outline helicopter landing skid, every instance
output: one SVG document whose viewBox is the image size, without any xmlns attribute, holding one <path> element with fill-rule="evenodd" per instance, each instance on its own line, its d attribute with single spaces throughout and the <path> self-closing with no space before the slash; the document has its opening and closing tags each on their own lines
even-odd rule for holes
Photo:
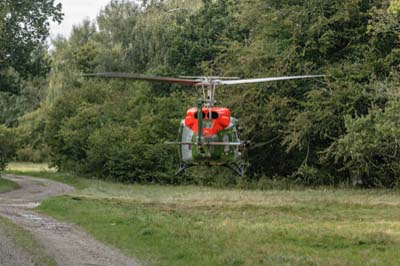
<svg viewBox="0 0 400 266">
<path fill-rule="evenodd" d="M 246 171 L 246 167 L 245 165 L 231 164 L 225 164 L 224 166 L 228 168 L 236 173 L 240 176 L 242 177 L 244 176 Z"/>
<path fill-rule="evenodd" d="M 247 168 L 246 165 L 242 164 L 240 165 L 232 163 L 233 164 L 225 164 L 221 166 L 223 166 L 230 169 L 231 170 L 238 174 L 238 175 L 243 177 L 245 174 Z M 194 166 L 194 164 L 190 164 L 180 163 L 179 166 L 179 168 L 175 174 L 175 176 L 177 176 L 183 174 L 185 171 L 187 169 Z M 211 166 L 210 164 L 209 166 Z"/>
<path fill-rule="evenodd" d="M 179 169 L 178 170 L 175 174 L 175 176 L 177 176 L 182 174 L 186 171 L 185 170 L 195 165 L 191 164 L 180 163 L 179 165 Z"/>
</svg>

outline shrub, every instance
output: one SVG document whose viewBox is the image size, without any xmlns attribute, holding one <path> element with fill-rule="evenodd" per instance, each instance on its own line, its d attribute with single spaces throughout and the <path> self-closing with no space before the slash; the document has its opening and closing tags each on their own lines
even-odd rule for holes
<svg viewBox="0 0 400 266">
<path fill-rule="evenodd" d="M 126 126 L 108 125 L 93 132 L 88 141 L 89 145 L 87 152 L 86 171 L 100 177 L 126 182 L 143 182 L 172 183 L 170 176 L 173 176 L 173 168 L 176 164 L 175 147 L 156 144 L 144 144 L 135 138 L 136 134 L 135 129 Z"/>
<path fill-rule="evenodd" d="M 40 148 L 42 149 L 35 149 L 29 145 L 28 145 L 21 148 L 18 148 L 15 153 L 15 158 L 17 161 L 24 162 L 42 163 L 48 161 L 48 149 L 45 145 Z"/>
<path fill-rule="evenodd" d="M 400 185 L 400 100 L 392 100 L 384 111 L 374 106 L 368 115 L 354 118 L 348 117 L 346 119 L 347 134 L 340 138 L 334 148 L 335 160 L 343 162 L 344 166 L 342 170 L 346 170 L 351 176 L 354 184 L 361 184 L 364 186 L 377 186 L 394 187 Z"/>
<path fill-rule="evenodd" d="M 0 171 L 3 171 L 14 154 L 15 148 L 15 139 L 13 135 L 13 130 L 7 128 L 3 126 L 0 126 Z"/>
<path fill-rule="evenodd" d="M 69 92 L 62 97 L 50 108 L 46 128 L 46 140 L 51 152 L 51 162 L 61 170 L 77 172 L 89 176 L 125 182 L 143 182 L 174 183 L 181 182 L 173 174 L 178 163 L 176 147 L 163 145 L 163 140 L 175 140 L 178 128 L 180 111 L 179 100 L 169 99 L 147 95 L 148 91 L 146 87 L 135 86 L 135 92 L 125 89 L 119 89 L 119 84 L 105 83 L 87 83 L 83 89 Z"/>
</svg>

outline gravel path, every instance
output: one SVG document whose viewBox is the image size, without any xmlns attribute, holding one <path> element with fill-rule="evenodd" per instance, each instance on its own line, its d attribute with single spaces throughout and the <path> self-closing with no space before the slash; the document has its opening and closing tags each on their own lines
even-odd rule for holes
<svg viewBox="0 0 400 266">
<path fill-rule="evenodd" d="M 51 196 L 59 195 L 71 192 L 73 188 L 67 185 L 48 180 L 24 176 L 6 175 L 4 178 L 17 182 L 22 188 L 11 192 L 0 194 L 0 215 L 21 226 L 32 233 L 35 238 L 44 246 L 49 255 L 55 259 L 58 265 L 63 266 L 87 266 L 92 265 L 111 266 L 140 265 L 136 261 L 123 255 L 118 251 L 97 241 L 77 227 L 34 212 L 30 210 L 39 205 L 40 201 Z M 8 256 L 9 262 L 4 264 L 0 261 L 0 266 L 17 265 L 28 265 L 30 264 L 17 263 L 22 259 L 27 259 L 25 255 L 15 251 Z M 0 256 L 9 249 L 7 244 L 5 245 L 0 244 Z M 2 240 L 0 232 L 0 243 Z M 6 238 L 3 243 L 7 243 Z M 14 259 L 13 263 L 10 259 Z"/>
<path fill-rule="evenodd" d="M 31 254 L 28 254 L 23 250 L 15 246 L 13 242 L 5 235 L 7 235 L 3 228 L 0 228 L 0 266 L 13 266 L 32 265 L 32 259 L 30 255 Z"/>
</svg>

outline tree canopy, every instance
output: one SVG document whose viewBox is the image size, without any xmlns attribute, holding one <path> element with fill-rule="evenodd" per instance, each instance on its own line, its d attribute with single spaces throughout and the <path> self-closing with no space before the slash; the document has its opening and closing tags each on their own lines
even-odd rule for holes
<svg viewBox="0 0 400 266">
<path fill-rule="evenodd" d="M 44 92 L 43 85 L 45 76 L 50 69 L 46 45 L 46 41 L 49 34 L 49 21 L 61 22 L 62 17 L 61 8 L 61 4 L 55 5 L 55 0 L 40 0 L 36 1 L 20 0 L 2 0 L 0 3 L 0 124 L 4 124 L 8 126 L 15 125 L 18 117 L 29 111 L 33 111 L 40 106 Z M 16 138 L 11 136 L 16 133 L 0 125 L 0 171 L 4 168 L 7 161 L 13 157 Z"/>
<path fill-rule="evenodd" d="M 38 76 L 42 76 L 49 71 L 49 65 L 44 55 L 43 46 L 49 34 L 50 21 L 61 22 L 62 17 L 61 8 L 61 4 L 55 5 L 55 0 L 40 0 L 36 1 L 20 0 L 4 0 L 0 2 L 0 90 L 8 92 L 18 92 L 20 80 Z"/>
</svg>

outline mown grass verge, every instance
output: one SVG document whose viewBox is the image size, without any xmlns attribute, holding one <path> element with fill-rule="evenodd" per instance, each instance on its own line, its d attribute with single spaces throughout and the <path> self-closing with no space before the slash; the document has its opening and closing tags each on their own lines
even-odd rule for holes
<svg viewBox="0 0 400 266">
<path fill-rule="evenodd" d="M 57 170 L 49 167 L 47 163 L 40 163 L 22 162 L 10 162 L 7 166 L 6 170 L 9 171 L 30 172 L 54 172 Z"/>
<path fill-rule="evenodd" d="M 0 177 L 0 193 L 3 193 L 11 191 L 19 188 L 19 185 L 16 183 L 9 180 L 4 179 Z"/>
<path fill-rule="evenodd" d="M 151 265 L 400 265 L 400 195 L 399 191 L 381 190 L 321 189 L 314 190 L 308 189 L 292 191 L 285 190 L 249 191 L 188 186 L 126 185 L 93 180 L 79 179 L 52 173 L 38 173 L 34 175 L 73 184 L 77 189 L 73 194 L 49 199 L 43 202 L 37 210 L 59 219 L 77 224 L 100 240 L 119 248 L 125 253 L 147 262 Z"/>
<path fill-rule="evenodd" d="M 3 230 L 7 238 L 11 240 L 16 247 L 21 249 L 25 252 L 30 256 L 31 256 L 33 265 L 48 266 L 53 266 L 57 265 L 55 260 L 48 255 L 45 250 L 33 237 L 29 232 L 18 226 L 8 220 L 4 218 L 0 217 L 0 226 Z"/>
</svg>

